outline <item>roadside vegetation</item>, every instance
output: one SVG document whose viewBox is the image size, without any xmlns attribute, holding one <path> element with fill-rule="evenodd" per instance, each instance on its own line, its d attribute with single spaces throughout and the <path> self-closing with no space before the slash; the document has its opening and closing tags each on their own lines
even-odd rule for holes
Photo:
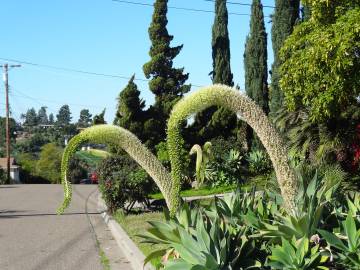
<svg viewBox="0 0 360 270">
<path fill-rule="evenodd" d="M 60 215 L 70 205 L 72 192 L 71 185 L 92 170 L 99 176 L 99 189 L 110 212 L 147 257 L 145 263 L 150 262 L 158 268 L 167 270 L 292 269 L 296 270 L 321 269 L 360 270 L 360 43 L 360 1 L 296 0 L 276 0 L 271 31 L 274 60 L 269 79 L 267 41 L 263 7 L 260 0 L 252 0 L 250 30 L 246 41 L 244 57 L 245 73 L 245 92 L 238 90 L 232 74 L 227 4 L 226 0 L 215 0 L 215 13 L 212 30 L 212 85 L 188 93 L 191 87 L 185 68 L 174 67 L 175 59 L 181 52 L 183 45 L 171 46 L 173 36 L 168 33 L 167 0 L 155 0 L 152 20 L 148 30 L 151 44 L 149 61 L 144 64 L 143 70 L 155 99 L 154 103 L 145 105 L 133 75 L 118 97 L 117 111 L 113 125 L 107 125 L 104 120 L 105 110 L 92 118 L 88 110 L 83 110 L 77 123 L 73 125 L 69 107 L 64 104 L 55 120 L 46 117 L 46 107 L 37 112 L 31 108 L 24 116 L 24 125 L 18 128 L 14 122 L 12 128 L 31 135 L 14 144 L 15 153 L 22 168 L 26 182 L 41 182 L 62 183 L 64 187 L 64 201 L 57 211 Z M 215 195 L 211 198 L 185 203 L 182 197 Z M 84 151 L 80 147 L 95 146 L 96 150 Z M 50 124 L 50 128 L 42 129 L 40 124 Z M 225 194 L 224 198 L 217 198 L 216 194 Z"/>
</svg>

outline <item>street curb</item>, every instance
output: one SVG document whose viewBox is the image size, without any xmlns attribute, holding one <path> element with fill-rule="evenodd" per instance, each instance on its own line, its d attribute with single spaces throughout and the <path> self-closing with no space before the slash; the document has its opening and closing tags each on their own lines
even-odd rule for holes
<svg viewBox="0 0 360 270">
<path fill-rule="evenodd" d="M 118 222 L 117 222 L 106 212 L 107 208 L 100 194 L 98 196 L 98 210 L 102 212 L 101 216 L 102 216 L 105 222 L 109 228 L 120 249 L 123 251 L 127 259 L 130 263 L 134 270 L 155 270 L 149 263 L 145 266 L 143 266 L 145 258 L 144 254 L 140 250 L 130 238 Z"/>
</svg>

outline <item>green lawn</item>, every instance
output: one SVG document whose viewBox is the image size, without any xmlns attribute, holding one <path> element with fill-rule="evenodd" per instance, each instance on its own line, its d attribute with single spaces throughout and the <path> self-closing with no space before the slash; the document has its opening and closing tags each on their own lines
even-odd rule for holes
<svg viewBox="0 0 360 270">
<path fill-rule="evenodd" d="M 162 212 L 158 212 L 124 215 L 122 211 L 117 211 L 114 215 L 114 219 L 119 223 L 129 236 L 144 254 L 146 256 L 155 251 L 165 248 L 167 246 L 158 245 L 154 245 L 146 243 L 141 243 L 141 237 L 137 236 L 139 234 L 144 234 L 149 227 L 151 226 L 146 222 L 151 221 L 164 221 L 164 216 Z M 151 263 L 155 266 L 160 266 L 160 260 L 158 259 L 156 260 L 152 260 Z"/>
<path fill-rule="evenodd" d="M 105 158 L 111 155 L 110 153 L 104 150 L 96 149 L 89 149 L 91 150 L 87 150 L 86 152 L 92 154 L 90 155 L 98 157 L 102 158 Z"/>
<path fill-rule="evenodd" d="M 95 149 L 92 149 L 88 151 L 77 151 L 75 155 L 79 158 L 85 161 L 88 165 L 92 167 L 96 167 L 97 164 L 106 157 L 110 155 L 107 151 Z"/>
<path fill-rule="evenodd" d="M 181 197 L 185 197 L 204 196 L 209 195 L 220 194 L 230 192 L 236 189 L 237 185 L 229 185 L 231 186 L 213 187 L 208 187 L 206 186 L 198 189 L 194 189 L 184 190 L 180 192 Z M 156 193 L 154 194 L 150 194 L 149 197 L 153 199 L 163 199 L 163 195 L 160 193 Z"/>
</svg>

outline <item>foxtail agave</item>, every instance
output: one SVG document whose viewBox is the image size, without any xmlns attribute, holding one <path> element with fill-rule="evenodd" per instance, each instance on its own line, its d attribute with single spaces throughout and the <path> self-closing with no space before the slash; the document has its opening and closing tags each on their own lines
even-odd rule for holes
<svg viewBox="0 0 360 270">
<path fill-rule="evenodd" d="M 96 143 L 107 144 L 121 148 L 129 154 L 139 165 L 145 169 L 155 182 L 163 194 L 169 208 L 171 209 L 170 199 L 168 195 L 170 194 L 171 184 L 170 174 L 168 172 L 157 159 L 140 141 L 136 136 L 129 131 L 120 127 L 111 125 L 97 125 L 86 129 L 71 139 L 64 152 L 62 160 L 61 175 L 62 181 L 64 188 L 64 202 L 57 212 L 61 214 L 67 208 L 71 200 L 72 193 L 71 189 L 71 185 L 68 179 L 68 172 L 70 160 L 82 143 Z"/>
<path fill-rule="evenodd" d="M 203 147 L 202 149 L 201 146 L 197 144 L 193 145 L 193 146 L 190 151 L 190 155 L 196 154 L 196 174 L 197 186 L 200 187 L 203 183 L 205 179 L 205 174 L 206 166 L 209 161 L 211 157 L 211 142 L 206 142 Z"/>
<path fill-rule="evenodd" d="M 251 126 L 260 139 L 268 153 L 273 164 L 279 184 L 283 198 L 289 210 L 295 210 L 295 199 L 297 191 L 297 183 L 295 174 L 288 164 L 287 156 L 287 152 L 282 139 L 271 124 L 264 112 L 251 99 L 232 88 L 222 85 L 212 85 L 214 86 L 205 87 L 185 97 L 175 105 L 168 121 L 168 131 L 167 144 L 171 165 L 171 176 L 151 152 L 139 141 L 137 137 L 130 132 L 122 128 L 109 125 L 99 125 L 86 129 L 72 139 L 69 143 L 64 152 L 62 162 L 62 171 L 61 175 L 65 196 L 63 205 L 59 208 L 58 212 L 62 213 L 69 204 L 71 199 L 71 186 L 67 178 L 68 168 L 70 159 L 74 154 L 79 146 L 84 142 L 105 143 L 117 146 L 123 149 L 136 161 L 145 169 L 154 180 L 163 194 L 172 216 L 174 216 L 180 204 L 180 193 L 183 165 L 180 159 L 183 141 L 181 137 L 180 131 L 183 121 L 195 114 L 211 106 L 222 106 L 238 114 L 239 117 Z"/>
<path fill-rule="evenodd" d="M 172 185 L 171 198 L 177 198 L 180 191 L 181 175 L 183 170 L 182 165 L 183 165 L 177 157 L 181 155 L 182 143 L 180 129 L 184 120 L 197 113 L 211 106 L 220 106 L 225 108 L 234 112 L 253 129 L 258 136 L 269 155 L 274 167 L 284 201 L 290 211 L 295 211 L 295 199 L 297 192 L 297 186 L 296 175 L 289 165 L 287 151 L 284 142 L 270 122 L 266 115 L 256 103 L 246 96 L 241 94 L 239 91 L 224 85 L 213 85 L 201 89 L 186 96 L 175 105 L 168 121 L 168 133 L 167 142 L 171 165 Z M 173 204 L 175 211 L 178 206 L 179 201 L 175 201 Z M 173 215 L 176 212 L 170 211 Z"/>
</svg>

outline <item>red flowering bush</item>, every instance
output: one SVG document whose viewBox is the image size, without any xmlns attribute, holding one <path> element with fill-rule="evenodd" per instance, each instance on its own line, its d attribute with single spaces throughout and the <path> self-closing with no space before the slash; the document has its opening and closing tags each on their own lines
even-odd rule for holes
<svg viewBox="0 0 360 270">
<path fill-rule="evenodd" d="M 356 171 L 360 169 L 360 125 L 359 123 L 356 127 L 355 139 L 353 144 L 352 147 L 353 156 L 352 163 L 352 168 L 355 172 Z"/>
<path fill-rule="evenodd" d="M 153 189 L 153 182 L 145 171 L 138 166 L 136 162 L 126 155 L 120 156 L 112 156 L 105 159 L 100 163 L 97 169 L 97 173 L 99 177 L 99 188 L 102 194 L 102 196 L 108 208 L 109 212 L 113 212 L 120 208 L 124 208 L 129 211 L 132 208 L 136 201 L 148 204 L 148 200 L 147 196 Z"/>
</svg>

